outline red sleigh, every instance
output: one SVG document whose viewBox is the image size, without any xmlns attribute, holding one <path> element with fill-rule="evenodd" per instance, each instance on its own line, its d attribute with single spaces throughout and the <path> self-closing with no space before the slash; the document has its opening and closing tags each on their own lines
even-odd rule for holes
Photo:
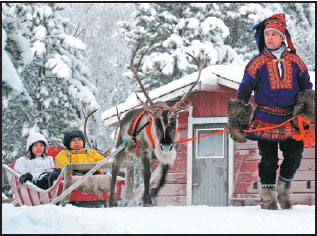
<svg viewBox="0 0 317 236">
<path fill-rule="evenodd" d="M 28 181 L 23 185 L 19 182 L 20 174 L 13 170 L 16 161 L 8 165 L 3 164 L 2 166 L 6 171 L 11 189 L 12 188 L 14 195 L 14 199 L 12 203 L 17 206 L 27 205 L 29 206 L 33 206 L 45 204 L 66 204 L 68 203 L 81 206 L 105 206 L 109 196 L 109 192 L 105 189 L 98 189 L 98 193 L 93 192 L 89 193 L 81 191 L 71 187 L 75 186 L 73 182 L 72 170 L 88 170 L 93 168 L 99 163 L 79 163 L 67 164 L 51 188 L 44 190 L 40 188 Z M 115 196 L 116 200 L 131 199 L 133 195 L 133 166 L 131 162 L 125 162 L 122 167 L 125 168 L 125 178 L 118 177 L 116 183 Z M 59 151 L 63 150 L 63 147 L 55 146 L 57 147 L 49 147 L 47 155 L 55 157 Z M 100 167 L 107 169 L 111 169 L 111 162 L 107 162 Z M 88 178 L 97 178 L 93 174 Z M 97 175 L 102 178 L 107 175 Z M 109 181 L 109 175 L 105 180 Z"/>
</svg>

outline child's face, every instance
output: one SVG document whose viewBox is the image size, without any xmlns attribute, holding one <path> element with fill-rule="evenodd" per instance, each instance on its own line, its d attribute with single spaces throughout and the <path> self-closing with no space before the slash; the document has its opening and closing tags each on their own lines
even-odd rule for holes
<svg viewBox="0 0 317 236">
<path fill-rule="evenodd" d="M 83 140 L 82 139 L 78 137 L 74 137 L 71 141 L 70 144 L 70 148 L 73 150 L 78 150 L 83 148 L 84 147 L 83 142 Z"/>
<path fill-rule="evenodd" d="M 35 143 L 32 146 L 32 153 L 36 156 L 42 156 L 43 152 L 44 154 L 45 147 L 43 143 L 39 141 Z"/>
</svg>

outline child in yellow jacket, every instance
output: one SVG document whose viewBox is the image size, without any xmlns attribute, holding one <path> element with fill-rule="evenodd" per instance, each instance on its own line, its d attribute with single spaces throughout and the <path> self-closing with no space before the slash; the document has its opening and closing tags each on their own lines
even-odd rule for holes
<svg viewBox="0 0 317 236">
<path fill-rule="evenodd" d="M 83 133 L 79 130 L 74 130 L 65 133 L 63 143 L 66 148 L 66 149 L 59 152 L 55 158 L 55 162 L 58 166 L 59 168 L 63 169 L 66 164 L 71 163 L 78 163 L 99 162 L 101 161 L 105 158 L 94 149 L 87 149 L 89 150 L 84 149 L 85 145 L 85 138 Z"/>
</svg>

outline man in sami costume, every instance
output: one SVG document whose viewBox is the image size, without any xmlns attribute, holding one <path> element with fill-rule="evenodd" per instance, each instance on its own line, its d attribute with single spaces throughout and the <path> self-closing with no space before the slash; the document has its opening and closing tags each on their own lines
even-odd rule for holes
<svg viewBox="0 0 317 236">
<path fill-rule="evenodd" d="M 253 140 L 257 140 L 261 160 L 258 166 L 261 188 L 260 192 L 262 209 L 278 209 L 277 203 L 279 202 L 281 208 L 288 209 L 292 206 L 290 197 L 292 180 L 300 164 L 304 147 L 302 140 L 298 141 L 292 138 L 293 134 L 298 133 L 298 127 L 297 118 L 280 127 L 247 133 L 242 130 L 272 127 L 282 123 L 299 114 L 309 121 L 314 123 L 315 115 L 315 92 L 312 87 L 307 67 L 297 54 L 286 26 L 285 13 L 279 13 L 265 20 L 252 28 L 256 30 L 255 39 L 260 53 L 256 56 L 247 64 L 243 78 L 238 90 L 237 99 L 231 99 L 228 103 L 228 127 L 232 138 L 238 142 L 246 142 L 248 139 Z M 276 185 L 276 172 L 278 168 L 278 145 L 282 153 L 284 158 L 280 167 L 279 176 Z M 253 108 L 252 104 L 248 104 L 252 91 L 254 91 L 254 101 L 257 105 L 250 125 Z M 289 49 L 288 51 L 284 41 L 285 37 Z"/>
</svg>

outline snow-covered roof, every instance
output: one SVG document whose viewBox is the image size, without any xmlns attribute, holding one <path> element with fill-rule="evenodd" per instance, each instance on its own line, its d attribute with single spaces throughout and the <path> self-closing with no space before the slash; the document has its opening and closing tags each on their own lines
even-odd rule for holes
<svg viewBox="0 0 317 236">
<path fill-rule="evenodd" d="M 223 85 L 235 89 L 237 89 L 241 80 L 244 71 L 244 67 L 239 66 L 227 65 L 214 65 L 206 68 L 202 70 L 200 81 L 197 86 L 193 90 L 193 92 L 197 91 L 208 90 L 215 90 L 219 88 L 219 85 Z M 153 101 L 167 101 L 183 96 L 184 93 L 188 91 L 197 78 L 197 71 L 195 73 L 188 75 L 163 86 L 149 91 L 149 95 Z M 126 101 L 120 104 L 105 111 L 101 114 L 101 118 L 104 120 L 104 124 L 107 126 L 115 124 L 118 120 L 116 114 L 116 107 L 118 108 L 118 112 L 121 113 L 121 118 L 124 117 L 125 113 L 132 109 L 141 107 L 140 103 L 137 99 L 135 93 L 131 93 L 126 100 Z M 138 96 L 143 100 L 145 100 L 145 97 L 143 93 L 138 93 Z"/>
<path fill-rule="evenodd" d="M 202 71 L 200 81 L 193 90 L 192 92 L 199 91 L 210 91 L 217 90 L 221 84 L 222 85 L 237 90 L 242 79 L 244 72 L 245 66 L 229 65 L 214 65 L 207 67 Z M 163 86 L 155 89 L 149 92 L 149 96 L 154 102 L 159 101 L 169 101 L 179 97 L 183 96 L 184 93 L 188 91 L 197 78 L 197 71 L 195 73 L 188 75 Z M 116 107 L 118 108 L 118 112 L 121 113 L 121 119 L 128 111 L 132 109 L 141 107 L 140 103 L 137 99 L 135 93 L 131 93 L 126 100 L 126 101 L 120 104 L 105 111 L 101 114 L 101 118 L 104 120 L 104 124 L 108 126 L 116 124 L 118 120 L 116 114 Z M 315 84 L 315 72 L 309 72 L 314 90 Z M 138 96 L 145 102 L 145 97 L 143 93 L 138 93 Z"/>
</svg>

